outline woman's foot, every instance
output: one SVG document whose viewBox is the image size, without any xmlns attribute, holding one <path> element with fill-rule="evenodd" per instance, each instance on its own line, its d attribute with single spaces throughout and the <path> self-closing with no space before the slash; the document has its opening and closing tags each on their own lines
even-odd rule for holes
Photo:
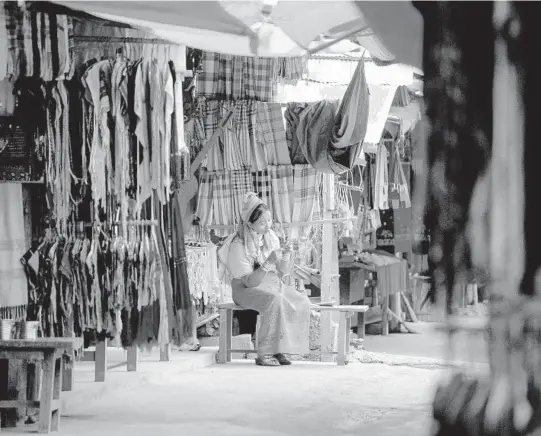
<svg viewBox="0 0 541 436">
<path fill-rule="evenodd" d="M 274 356 L 281 366 L 282 365 L 291 365 L 292 363 L 292 361 L 284 354 L 279 353 Z"/>
<path fill-rule="evenodd" d="M 257 357 L 255 361 L 256 365 L 263 366 L 280 366 L 280 362 L 273 356 L 272 355 L 268 355 L 268 356 Z"/>
</svg>

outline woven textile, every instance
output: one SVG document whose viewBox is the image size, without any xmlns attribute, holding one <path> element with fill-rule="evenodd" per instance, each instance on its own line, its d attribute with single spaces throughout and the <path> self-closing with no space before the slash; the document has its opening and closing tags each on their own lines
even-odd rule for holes
<svg viewBox="0 0 541 436">
<path fill-rule="evenodd" d="M 311 220 L 316 200 L 316 187 L 319 186 L 318 179 L 322 178 L 322 174 L 317 172 L 314 168 L 309 165 L 295 165 L 293 173 L 294 185 L 292 196 L 293 200 L 292 222 L 307 222 Z M 301 229 L 302 233 L 298 236 L 307 236 L 311 228 L 309 225 Z M 293 231 L 293 237 L 297 236 Z"/>
<path fill-rule="evenodd" d="M 213 193 L 212 178 L 211 174 L 205 171 L 201 171 L 199 185 L 197 204 L 196 214 L 200 219 L 200 224 L 204 227 L 208 226 L 212 223 L 213 215 L 212 205 L 213 197 Z"/>
<path fill-rule="evenodd" d="M 0 187 L 0 203 L 5 206 L 0 208 L 0 309 L 13 309 L 25 306 L 28 302 L 27 280 L 20 258 L 24 255 L 26 250 L 23 204 L 22 185 L 13 183 L 2 183 Z"/>
<path fill-rule="evenodd" d="M 253 191 L 257 193 L 265 204 L 269 207 L 272 215 L 274 216 L 274 212 L 271 193 L 272 189 L 271 180 L 269 169 L 253 172 L 252 171 Z"/>
<path fill-rule="evenodd" d="M 232 187 L 231 176 L 231 171 L 221 171 L 213 174 L 212 179 L 212 196 L 213 224 L 219 225 L 230 226 L 235 225 L 235 212 L 233 204 L 233 200 L 234 196 Z M 226 236 L 231 233 L 229 229 L 217 229 L 216 234 L 220 236 Z"/>
<path fill-rule="evenodd" d="M 201 65 L 202 69 L 198 76 L 197 85 L 198 95 L 212 100 L 246 100 L 273 101 L 277 92 L 277 83 L 274 76 L 275 72 L 275 60 L 271 58 L 258 58 L 238 56 L 209 52 L 203 52 Z"/>
<path fill-rule="evenodd" d="M 244 198 L 248 193 L 253 191 L 253 184 L 251 174 L 248 170 L 237 170 L 231 172 L 231 183 L 230 188 L 232 203 L 234 214 L 234 222 L 236 223 L 240 221 Z"/>
<path fill-rule="evenodd" d="M 218 144 L 211 149 L 204 165 L 210 171 L 217 171 L 226 169 L 235 170 L 249 168 L 253 171 L 262 170 L 268 166 L 267 154 L 263 145 L 256 138 L 257 110 L 256 101 L 219 101 L 200 99 L 198 104 L 205 131 L 204 141 L 208 141 L 217 128 L 220 120 L 232 109 L 233 113 L 231 122 L 226 126 Z"/>
<path fill-rule="evenodd" d="M 272 190 L 271 194 L 274 213 L 274 218 L 277 223 L 291 223 L 293 204 L 293 196 L 291 195 L 293 191 L 293 168 L 290 166 L 269 166 Z"/>
<path fill-rule="evenodd" d="M 257 118 L 256 135 L 258 144 L 266 151 L 267 159 L 269 165 L 290 165 L 291 161 L 286 140 L 286 135 L 281 105 L 277 103 L 265 103 L 261 102 L 257 104 Z"/>
</svg>

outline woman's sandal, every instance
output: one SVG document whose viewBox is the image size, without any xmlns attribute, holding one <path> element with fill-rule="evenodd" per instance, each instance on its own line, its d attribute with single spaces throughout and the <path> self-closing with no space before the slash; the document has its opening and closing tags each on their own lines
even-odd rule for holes
<svg viewBox="0 0 541 436">
<path fill-rule="evenodd" d="M 282 365 L 291 365 L 292 363 L 292 362 L 286 355 L 279 353 L 274 356 L 281 366 Z"/>
<path fill-rule="evenodd" d="M 265 356 L 263 357 L 259 357 L 255 359 L 256 366 L 257 365 L 262 366 L 280 366 L 280 362 L 273 356 Z"/>
</svg>

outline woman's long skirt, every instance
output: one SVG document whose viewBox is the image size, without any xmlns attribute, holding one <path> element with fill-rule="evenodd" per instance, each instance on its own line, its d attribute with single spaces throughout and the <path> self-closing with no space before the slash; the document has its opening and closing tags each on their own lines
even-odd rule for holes
<svg viewBox="0 0 541 436">
<path fill-rule="evenodd" d="M 299 355 L 309 353 L 310 301 L 306 295 L 297 291 L 293 287 L 285 285 L 274 272 L 267 274 L 261 284 L 257 287 L 252 288 L 240 287 L 233 288 L 232 293 L 233 301 L 242 308 L 256 310 L 259 314 L 258 342 L 257 347 L 259 356 L 279 354 L 278 353 Z"/>
</svg>

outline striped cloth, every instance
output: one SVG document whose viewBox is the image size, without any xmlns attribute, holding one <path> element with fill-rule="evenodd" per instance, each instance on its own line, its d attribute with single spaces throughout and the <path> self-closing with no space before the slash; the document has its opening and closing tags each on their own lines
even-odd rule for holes
<svg viewBox="0 0 541 436">
<path fill-rule="evenodd" d="M 208 141 L 218 126 L 220 120 L 232 109 L 234 116 L 225 129 L 218 146 L 211 149 L 204 165 L 210 171 L 217 171 L 226 169 L 235 170 L 249 168 L 253 171 L 258 171 L 267 168 L 268 164 L 267 154 L 263 145 L 257 141 L 256 135 L 257 113 L 256 102 L 247 100 L 229 101 L 220 101 L 200 99 L 198 104 L 203 122 L 205 133 L 204 141 Z"/>
<path fill-rule="evenodd" d="M 232 206 L 234 213 L 234 222 L 237 223 L 240 221 L 244 199 L 247 193 L 252 192 L 253 188 L 253 183 L 250 171 L 246 169 L 230 172 L 231 178 L 230 191 Z"/>
<path fill-rule="evenodd" d="M 234 189 L 232 189 L 232 172 L 228 171 L 220 171 L 214 173 L 212 177 L 212 208 L 215 212 L 213 215 L 214 219 L 212 224 L 230 226 L 235 225 L 235 212 L 233 204 L 234 193 Z M 218 229 L 215 233 L 219 236 L 226 236 L 232 232 L 228 229 Z"/>
<path fill-rule="evenodd" d="M 252 172 L 253 192 L 257 193 L 265 204 L 268 206 L 271 212 L 272 216 L 274 216 L 274 211 L 271 194 L 272 190 L 271 178 L 269 168 L 261 171 Z"/>
<path fill-rule="evenodd" d="M 274 213 L 274 219 L 277 224 L 291 223 L 293 207 L 293 198 L 292 194 L 293 190 L 293 167 L 285 165 L 283 166 L 273 166 L 269 167 L 270 172 L 272 205 Z"/>
<path fill-rule="evenodd" d="M 281 105 L 277 103 L 269 103 L 259 102 L 257 105 L 257 127 L 256 125 L 257 142 L 266 152 L 269 165 L 290 165 L 291 161 L 286 140 L 286 135 Z"/>
<path fill-rule="evenodd" d="M 212 224 L 213 218 L 213 211 L 212 207 L 213 203 L 213 187 L 212 174 L 202 169 L 200 174 L 198 194 L 196 212 L 196 216 L 198 216 L 200 220 L 200 225 L 203 227 L 207 227 Z"/>
<path fill-rule="evenodd" d="M 319 186 L 318 179 L 322 177 L 322 174 L 318 173 L 314 168 L 309 165 L 295 165 L 293 170 L 294 188 L 291 196 L 293 200 L 292 222 L 307 222 L 311 220 L 316 202 L 316 187 Z M 301 236 L 307 237 L 312 226 L 304 226 L 300 228 L 298 227 L 293 228 L 292 237 L 296 239 Z"/>
<path fill-rule="evenodd" d="M 277 83 L 274 77 L 274 66 L 275 60 L 271 58 L 258 58 L 238 56 L 209 52 L 203 52 L 201 64 L 202 69 L 197 78 L 197 91 L 199 96 L 214 100 L 248 100 L 273 101 L 277 93 Z"/>
</svg>

